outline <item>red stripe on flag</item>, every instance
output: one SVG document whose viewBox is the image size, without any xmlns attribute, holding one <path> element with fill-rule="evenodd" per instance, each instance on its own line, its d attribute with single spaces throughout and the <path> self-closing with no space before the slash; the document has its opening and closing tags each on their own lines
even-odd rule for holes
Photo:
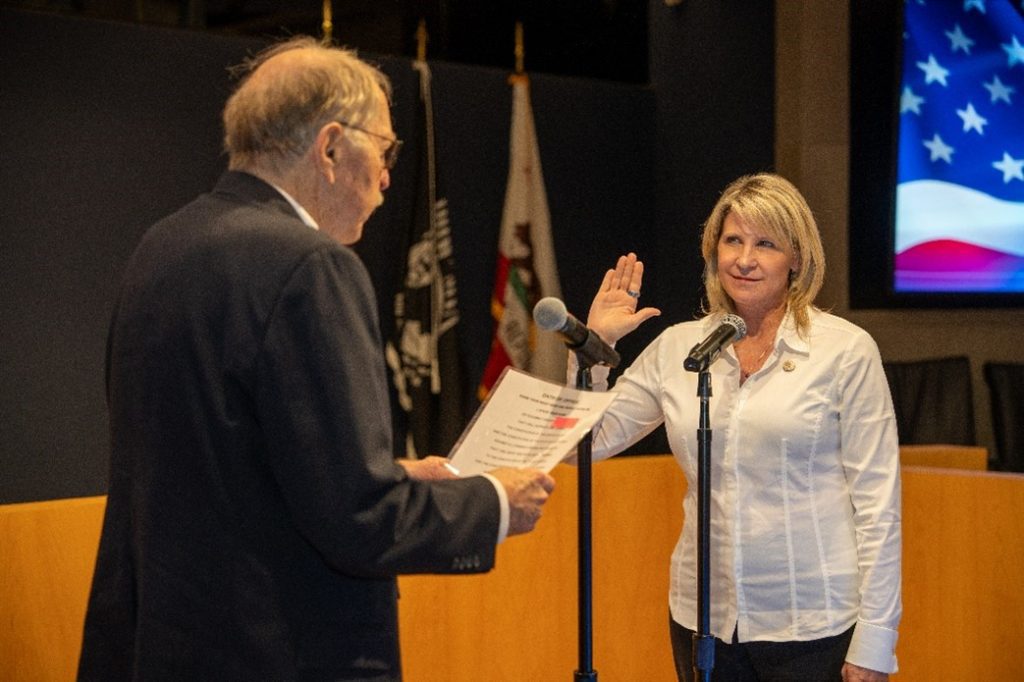
<svg viewBox="0 0 1024 682">
<path fill-rule="evenodd" d="M 492 335 L 492 343 L 486 366 L 477 391 L 478 397 L 481 401 L 485 399 L 505 368 L 513 363 L 498 334 L 498 329 L 505 306 L 504 297 L 511 264 L 509 259 L 503 254 L 499 252 L 496 267 L 495 282 L 491 302 L 491 313 L 494 320 Z"/>
</svg>

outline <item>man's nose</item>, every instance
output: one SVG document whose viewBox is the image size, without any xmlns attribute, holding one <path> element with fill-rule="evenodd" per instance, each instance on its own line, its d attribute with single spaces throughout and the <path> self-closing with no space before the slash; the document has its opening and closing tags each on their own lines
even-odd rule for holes
<svg viewBox="0 0 1024 682">
<path fill-rule="evenodd" d="M 385 167 L 382 171 L 380 181 L 380 190 L 383 191 L 387 190 L 390 185 L 390 171 Z"/>
</svg>

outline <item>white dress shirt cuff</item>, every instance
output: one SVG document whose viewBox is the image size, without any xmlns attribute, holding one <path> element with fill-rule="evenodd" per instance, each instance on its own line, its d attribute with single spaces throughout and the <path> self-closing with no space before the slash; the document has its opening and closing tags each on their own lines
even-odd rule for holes
<svg viewBox="0 0 1024 682">
<path fill-rule="evenodd" d="M 493 484 L 499 499 L 500 511 L 500 517 L 497 541 L 499 544 L 507 537 L 510 519 L 510 509 L 507 494 L 502 484 L 494 477 L 485 473 L 481 474 Z"/>
<path fill-rule="evenodd" d="M 895 649 L 898 634 L 896 630 L 867 623 L 862 621 L 857 621 L 846 657 L 846 661 L 855 665 L 872 670 L 885 673 L 894 673 L 898 671 Z"/>
</svg>

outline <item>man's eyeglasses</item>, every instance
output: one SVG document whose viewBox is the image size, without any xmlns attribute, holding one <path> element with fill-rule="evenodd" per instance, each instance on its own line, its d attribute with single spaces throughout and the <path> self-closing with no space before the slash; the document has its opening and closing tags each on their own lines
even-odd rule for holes
<svg viewBox="0 0 1024 682">
<path fill-rule="evenodd" d="M 386 141 L 390 144 L 384 149 L 384 161 L 385 167 L 389 170 L 393 169 L 397 161 L 399 152 L 403 144 L 402 140 L 385 136 L 371 131 L 361 127 L 353 125 L 343 120 L 339 120 L 338 123 L 349 128 Z"/>
</svg>

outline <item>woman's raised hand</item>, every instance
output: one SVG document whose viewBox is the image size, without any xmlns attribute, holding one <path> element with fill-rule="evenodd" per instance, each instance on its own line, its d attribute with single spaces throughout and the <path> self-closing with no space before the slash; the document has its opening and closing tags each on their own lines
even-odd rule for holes
<svg viewBox="0 0 1024 682">
<path fill-rule="evenodd" d="M 660 310 L 652 307 L 638 308 L 643 276 L 643 263 L 637 259 L 636 254 L 630 253 L 619 258 L 615 268 L 607 271 L 600 287 L 592 302 L 587 321 L 587 326 L 594 331 L 607 343 L 614 343 L 635 329 L 646 320 L 661 314 Z"/>
</svg>

